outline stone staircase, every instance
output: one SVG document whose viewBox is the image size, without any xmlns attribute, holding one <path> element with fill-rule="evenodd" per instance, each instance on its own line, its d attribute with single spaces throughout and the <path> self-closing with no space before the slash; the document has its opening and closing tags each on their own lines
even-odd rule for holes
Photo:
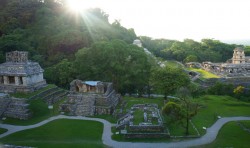
<svg viewBox="0 0 250 148">
<path fill-rule="evenodd" d="M 66 103 L 61 104 L 60 109 L 61 111 L 68 112 L 72 115 L 85 116 L 90 116 L 94 115 L 95 111 L 95 106 L 94 108 L 95 100 L 95 96 L 94 96 L 90 94 L 80 95 L 74 94 L 70 94 L 69 96 L 68 94 L 68 99 L 64 102 Z"/>
<path fill-rule="evenodd" d="M 55 87 L 48 89 L 34 96 L 33 96 L 30 98 L 28 99 L 41 99 L 46 102 L 46 103 L 50 105 L 55 103 L 59 101 L 65 96 L 68 94 L 68 91 L 62 89 L 56 86 Z"/>
<path fill-rule="evenodd" d="M 29 109 L 28 108 L 29 104 L 27 103 L 27 99 L 13 98 L 12 98 L 7 108 L 6 109 L 5 113 L 4 111 L 4 116 L 8 117 L 15 118 L 23 120 L 26 120 L 31 117 L 32 114 L 31 113 Z"/>
<path fill-rule="evenodd" d="M 27 103 L 27 99 L 23 99 L 17 98 L 7 96 L 5 97 L 0 98 L 0 117 L 9 117 L 19 119 L 26 120 L 31 117 L 31 113 L 28 108 L 29 104 Z"/>
<path fill-rule="evenodd" d="M 93 96 L 89 95 L 83 95 L 85 96 L 78 97 L 75 110 L 74 114 L 77 115 L 87 116 L 90 115 L 90 116 L 94 115 L 94 104 L 95 102 Z"/>
<path fill-rule="evenodd" d="M 129 124 L 130 119 L 133 118 L 130 116 L 132 115 L 128 113 L 124 115 L 124 116 L 117 120 L 116 129 L 121 129 L 125 128 L 126 125 Z"/>
</svg>

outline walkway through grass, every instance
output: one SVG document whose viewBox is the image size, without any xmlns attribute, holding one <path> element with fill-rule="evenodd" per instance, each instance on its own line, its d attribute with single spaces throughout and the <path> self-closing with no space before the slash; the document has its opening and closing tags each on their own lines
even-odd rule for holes
<svg viewBox="0 0 250 148">
<path fill-rule="evenodd" d="M 229 147 L 233 148 L 234 147 L 249 148 L 250 144 L 250 133 L 246 131 L 243 130 L 237 123 L 238 122 L 230 122 L 223 126 L 223 127 L 220 131 L 215 141 L 210 144 L 202 146 L 202 147 L 206 148 L 223 147 Z M 250 128 L 250 121 L 240 121 L 240 123 L 242 123 L 248 127 Z"/>
<path fill-rule="evenodd" d="M 227 96 L 219 96 L 207 95 L 209 96 L 204 96 L 195 100 L 202 104 L 202 106 L 198 112 L 198 113 L 192 120 L 200 132 L 201 134 L 205 134 L 205 129 L 204 131 L 203 127 L 210 127 L 218 118 L 218 116 L 224 117 L 241 116 L 250 116 L 250 103 L 239 101 L 234 98 Z"/>
</svg>

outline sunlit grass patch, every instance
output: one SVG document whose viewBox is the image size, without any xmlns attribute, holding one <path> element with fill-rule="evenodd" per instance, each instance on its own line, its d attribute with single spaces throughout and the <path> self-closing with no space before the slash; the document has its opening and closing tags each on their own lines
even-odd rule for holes
<svg viewBox="0 0 250 148">
<path fill-rule="evenodd" d="M 201 74 L 201 78 L 205 79 L 212 78 L 218 78 L 220 77 L 214 74 L 209 72 L 202 69 L 190 68 L 188 68 L 188 70 L 197 72 Z"/>
</svg>

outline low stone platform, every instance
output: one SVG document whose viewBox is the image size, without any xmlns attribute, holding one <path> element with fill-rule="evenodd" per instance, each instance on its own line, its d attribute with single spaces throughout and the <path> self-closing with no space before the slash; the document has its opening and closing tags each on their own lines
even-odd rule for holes
<svg viewBox="0 0 250 148">
<path fill-rule="evenodd" d="M 6 94 L 4 95 L 2 94 L 0 98 L 0 117 L 7 117 L 19 119 L 24 120 L 26 120 L 30 118 L 32 114 L 28 108 L 29 104 L 27 103 L 27 99 L 16 98 L 10 97 L 10 96 Z"/>
</svg>

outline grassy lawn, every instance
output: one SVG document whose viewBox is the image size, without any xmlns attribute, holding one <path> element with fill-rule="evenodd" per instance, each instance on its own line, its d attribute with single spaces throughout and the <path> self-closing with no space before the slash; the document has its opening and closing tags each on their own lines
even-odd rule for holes
<svg viewBox="0 0 250 148">
<path fill-rule="evenodd" d="M 139 123 L 144 122 L 144 111 L 140 109 L 139 109 L 135 110 L 135 111 L 133 115 L 134 115 L 134 122 L 133 120 L 134 125 L 139 125 Z"/>
<path fill-rule="evenodd" d="M 185 136 L 185 132 L 186 130 L 183 126 L 176 124 L 171 124 L 166 126 L 168 127 L 171 137 L 172 136 Z M 191 125 L 190 123 L 189 130 L 189 135 L 198 136 L 197 133 Z"/>
<path fill-rule="evenodd" d="M 209 72 L 202 69 L 190 68 L 188 68 L 188 70 L 197 72 L 201 74 L 201 79 L 215 78 L 219 78 L 220 77 L 214 74 Z"/>
<path fill-rule="evenodd" d="M 58 115 L 59 113 L 59 104 L 65 99 L 63 99 L 55 104 L 54 105 L 52 110 L 48 109 L 48 105 L 43 101 L 39 99 L 35 100 L 30 100 L 30 105 L 29 107 L 32 112 L 33 115 L 32 116 L 29 120 L 21 120 L 12 118 L 8 118 L 2 122 L 6 124 L 21 125 L 29 125 L 37 123 L 42 121 L 52 116 Z"/>
<path fill-rule="evenodd" d="M 103 125 L 102 123 L 94 121 L 71 120 L 63 119 L 59 119 L 61 120 L 56 120 L 49 123 L 40 127 L 19 132 L 10 135 L 6 137 L 0 139 L 0 142 L 3 143 L 18 145 L 23 146 L 29 146 L 42 148 L 45 147 L 57 147 L 64 148 L 77 147 L 82 148 L 82 147 L 86 148 L 105 147 L 102 143 L 101 136 L 102 138 Z"/>
<path fill-rule="evenodd" d="M 250 144 L 250 133 L 246 131 L 243 130 L 237 123 L 238 122 L 230 122 L 223 126 L 223 127 L 220 131 L 215 141 L 210 144 L 202 146 L 198 146 L 200 147 L 207 148 L 211 148 L 218 147 L 216 148 L 223 147 L 232 148 L 234 147 L 249 148 Z M 250 127 L 250 121 L 241 121 L 239 122 Z"/>
<path fill-rule="evenodd" d="M 20 93 L 22 92 L 11 94 L 12 97 L 21 98 L 27 98 L 27 99 L 42 92 L 51 88 L 56 87 L 56 85 L 52 84 L 48 84 L 47 86 L 37 91 L 30 93 Z"/>
<path fill-rule="evenodd" d="M 157 104 L 160 110 L 162 108 L 164 104 L 162 103 L 164 103 L 164 99 L 162 98 L 141 98 L 127 97 L 123 97 L 124 100 L 128 102 L 127 103 L 126 109 L 130 109 L 134 104 L 144 104 L 146 103 Z"/>
<path fill-rule="evenodd" d="M 0 134 L 2 134 L 8 131 L 7 129 L 1 128 L 0 129 Z"/>
<path fill-rule="evenodd" d="M 201 103 L 203 107 L 199 110 L 197 115 L 192 119 L 193 123 L 194 123 L 201 134 L 205 134 L 205 131 L 201 128 L 204 127 L 210 127 L 218 118 L 216 117 L 220 116 L 223 117 L 242 116 L 250 116 L 250 103 L 242 102 L 243 101 L 238 101 L 234 98 L 227 96 L 216 96 L 210 95 L 208 96 L 204 96 L 200 98 L 197 99 L 197 101 Z"/>
<path fill-rule="evenodd" d="M 178 63 L 176 62 L 178 61 L 173 61 L 169 60 L 165 62 L 165 64 L 171 67 L 174 67 L 183 68 L 183 65 L 182 65 Z"/>
</svg>

